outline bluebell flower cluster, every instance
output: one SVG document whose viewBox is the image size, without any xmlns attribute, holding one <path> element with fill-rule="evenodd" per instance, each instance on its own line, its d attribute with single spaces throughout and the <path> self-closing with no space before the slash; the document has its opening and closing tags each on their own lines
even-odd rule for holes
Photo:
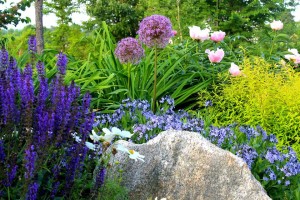
<svg viewBox="0 0 300 200">
<path fill-rule="evenodd" d="M 246 144 L 243 144 L 239 146 L 239 150 L 236 153 L 236 155 L 242 158 L 247 164 L 250 169 L 251 169 L 253 164 L 257 158 L 258 156 L 258 154 L 254 148 Z"/>
<path fill-rule="evenodd" d="M 236 137 L 233 130 L 229 126 L 225 127 L 219 127 L 211 126 L 208 138 L 210 141 L 217 144 L 217 146 L 222 147 L 222 145 L 225 141 L 229 142 L 229 143 L 233 141 Z"/>
</svg>

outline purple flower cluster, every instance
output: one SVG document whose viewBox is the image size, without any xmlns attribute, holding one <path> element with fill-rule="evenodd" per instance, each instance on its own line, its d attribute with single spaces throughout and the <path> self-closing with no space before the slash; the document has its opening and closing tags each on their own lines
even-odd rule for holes
<svg viewBox="0 0 300 200">
<path fill-rule="evenodd" d="M 3 48 L 0 52 L 0 160 L 0 183 L 3 185 L 14 187 L 14 198 L 19 198 L 22 193 L 27 190 L 26 199 L 38 199 L 38 189 L 46 196 L 51 195 L 47 187 L 52 185 L 54 190 L 61 196 L 63 195 L 59 188 L 67 188 L 67 183 L 71 187 L 74 179 L 78 178 L 83 171 L 83 163 L 87 155 L 88 149 L 85 145 L 85 140 L 92 129 L 94 121 L 94 115 L 90 110 L 91 95 L 87 94 L 84 95 L 82 101 L 78 101 L 80 94 L 80 90 L 73 82 L 68 86 L 64 84 L 63 76 L 66 71 L 67 59 L 65 55 L 61 53 L 58 56 L 57 66 L 59 72 L 52 80 L 50 86 L 46 77 L 44 64 L 40 61 L 36 63 L 37 77 L 37 81 L 33 81 L 33 67 L 29 64 L 24 68 L 23 72 L 19 69 L 16 62 L 13 58 L 9 58 L 8 52 Z M 79 133 L 83 143 L 76 143 L 71 134 L 75 132 Z M 45 178 L 42 182 L 37 182 L 40 177 L 41 171 L 38 170 L 43 170 L 42 173 Z M 67 189 L 69 190 L 64 190 L 65 198 L 69 198 L 69 193 L 72 188 Z M 54 174 L 43 169 L 53 169 L 55 166 L 58 166 Z M 74 151 L 67 153 L 73 146 L 77 146 Z M 24 177 L 19 181 L 15 181 L 16 177 Z M 18 152 L 25 146 L 27 148 L 22 152 Z M 60 182 L 59 186 L 50 181 Z M 4 192 L 4 199 L 6 199 L 8 194 Z M 4 188 L 0 186 L 0 192 Z M 42 165 L 41 169 L 36 167 Z M 33 40 L 28 42 L 33 44 Z M 63 160 L 66 164 L 61 164 Z"/>
<path fill-rule="evenodd" d="M 277 147 L 273 147 L 268 149 L 266 154 L 265 157 L 269 162 L 273 164 L 276 161 L 282 161 L 284 158 L 282 154 L 275 148 Z"/>
<path fill-rule="evenodd" d="M 30 145 L 25 151 L 25 170 L 26 168 L 25 177 L 26 179 L 30 179 L 33 178 L 35 168 L 35 164 L 37 159 L 37 153 L 35 151 L 34 145 Z"/>
<path fill-rule="evenodd" d="M 26 197 L 26 200 L 36 200 L 37 198 L 39 185 L 35 182 L 31 184 L 30 183 Z"/>
<path fill-rule="evenodd" d="M 0 139 L 0 163 L 5 161 L 6 156 L 5 151 L 4 145 L 4 141 Z"/>
<path fill-rule="evenodd" d="M 66 73 L 66 68 L 68 61 L 68 59 L 66 55 L 61 52 L 57 55 L 57 62 L 56 64 L 58 68 L 59 73 L 63 75 L 67 74 Z"/>
<path fill-rule="evenodd" d="M 236 138 L 236 137 L 233 131 L 230 126 L 226 127 L 219 127 L 211 126 L 210 129 L 209 135 L 208 137 L 211 142 L 216 143 L 220 148 L 224 142 L 227 141 L 232 142 L 232 140 Z"/>
<path fill-rule="evenodd" d="M 36 41 L 36 37 L 33 35 L 29 37 L 28 44 L 28 51 L 31 53 L 36 53 L 37 51 Z"/>
<path fill-rule="evenodd" d="M 295 176 L 300 174 L 300 163 L 298 159 L 297 158 L 296 154 L 292 148 L 288 147 L 289 152 L 284 156 L 289 160 L 285 164 L 280 170 L 284 173 L 286 177 Z"/>
<path fill-rule="evenodd" d="M 139 29 L 137 33 L 139 36 L 139 40 L 150 48 L 155 46 L 159 48 L 163 48 L 168 44 L 170 39 L 173 35 L 171 22 L 167 17 L 159 15 L 154 15 L 147 17 L 142 20 L 139 25 Z"/>
<path fill-rule="evenodd" d="M 236 155 L 242 158 L 247 164 L 250 169 L 252 168 L 252 165 L 257 157 L 258 157 L 258 155 L 255 149 L 252 147 L 246 144 L 241 144 L 243 145 L 240 145 L 239 149 L 236 153 Z"/>
<path fill-rule="evenodd" d="M 258 131 L 252 127 L 240 126 L 239 130 L 246 135 L 248 140 L 250 140 L 252 138 L 258 137 L 260 135 Z"/>
<path fill-rule="evenodd" d="M 144 49 L 143 49 L 141 44 L 136 39 L 131 37 L 127 37 L 118 42 L 117 46 L 115 50 L 115 54 L 122 64 L 123 63 L 127 63 L 138 64 L 143 56 L 144 56 Z"/>
<path fill-rule="evenodd" d="M 105 179 L 106 173 L 106 169 L 105 167 L 101 167 L 99 171 L 98 169 L 98 173 L 96 177 L 95 186 L 97 188 L 101 188 L 99 187 L 103 186 Z"/>
</svg>

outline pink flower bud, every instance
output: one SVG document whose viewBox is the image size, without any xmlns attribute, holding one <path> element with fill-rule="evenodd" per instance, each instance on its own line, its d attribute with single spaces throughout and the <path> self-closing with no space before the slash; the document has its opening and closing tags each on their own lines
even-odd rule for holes
<svg viewBox="0 0 300 200">
<path fill-rule="evenodd" d="M 173 36 L 177 35 L 177 31 L 176 30 L 172 30 L 172 32 Z"/>
<path fill-rule="evenodd" d="M 276 30 L 281 30 L 283 28 L 283 24 L 279 19 L 278 21 L 274 20 L 271 24 L 270 22 L 271 29 Z"/>
<path fill-rule="evenodd" d="M 211 34 L 211 40 L 215 42 L 219 42 L 223 40 L 226 34 L 226 33 L 222 31 L 217 31 L 219 32 L 215 32 Z"/>
<path fill-rule="evenodd" d="M 230 74 L 233 76 L 237 76 L 241 75 L 241 72 L 239 68 L 236 64 L 232 63 L 231 62 L 231 67 L 229 69 Z"/>
<path fill-rule="evenodd" d="M 223 58 L 224 57 L 224 53 L 223 49 L 219 49 L 219 48 L 215 51 L 211 51 L 207 49 L 205 52 L 206 53 L 208 53 L 208 57 L 210 61 L 210 62 L 215 63 L 219 63 Z"/>
</svg>

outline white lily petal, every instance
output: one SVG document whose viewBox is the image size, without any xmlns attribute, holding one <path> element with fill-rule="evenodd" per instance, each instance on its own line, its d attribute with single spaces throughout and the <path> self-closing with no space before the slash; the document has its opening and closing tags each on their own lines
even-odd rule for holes
<svg viewBox="0 0 300 200">
<path fill-rule="evenodd" d="M 85 142 L 85 144 L 89 149 L 94 150 L 96 149 L 96 147 L 93 143 L 87 142 Z"/>
<path fill-rule="evenodd" d="M 119 136 L 126 138 L 132 138 L 130 137 L 134 134 L 132 134 L 128 131 L 121 131 L 119 135 L 118 133 Z"/>
<path fill-rule="evenodd" d="M 122 132 L 119 128 L 115 127 L 113 127 L 111 131 L 112 133 L 116 135 L 120 135 L 121 131 Z"/>
</svg>

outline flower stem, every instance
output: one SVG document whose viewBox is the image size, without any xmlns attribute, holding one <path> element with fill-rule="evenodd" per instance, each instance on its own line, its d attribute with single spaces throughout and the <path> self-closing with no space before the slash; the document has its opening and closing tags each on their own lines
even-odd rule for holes
<svg viewBox="0 0 300 200">
<path fill-rule="evenodd" d="M 157 112 L 156 111 L 156 92 L 157 76 L 157 47 L 155 46 L 155 55 L 154 70 L 154 83 L 153 88 L 154 86 L 153 95 L 153 106 L 152 104 L 153 108 L 153 113 Z"/>
<path fill-rule="evenodd" d="M 131 97 L 130 83 L 130 65 L 132 64 L 128 63 L 127 65 L 128 71 L 128 96 Z"/>
</svg>

